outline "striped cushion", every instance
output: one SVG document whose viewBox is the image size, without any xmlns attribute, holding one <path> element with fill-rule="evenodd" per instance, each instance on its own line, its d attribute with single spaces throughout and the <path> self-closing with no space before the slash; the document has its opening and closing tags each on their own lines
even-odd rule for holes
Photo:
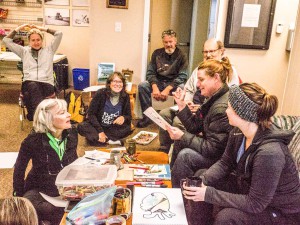
<svg viewBox="0 0 300 225">
<path fill-rule="evenodd" d="M 272 122 L 278 127 L 284 130 L 287 130 L 292 129 L 295 124 L 300 120 L 300 116 L 296 116 L 280 115 L 276 115 L 271 118 Z"/>
<path fill-rule="evenodd" d="M 300 171 L 300 121 L 299 121 L 294 125 L 293 130 L 295 133 L 295 134 L 288 147 L 289 147 L 289 151 L 290 151 L 295 161 L 298 171 Z"/>
</svg>

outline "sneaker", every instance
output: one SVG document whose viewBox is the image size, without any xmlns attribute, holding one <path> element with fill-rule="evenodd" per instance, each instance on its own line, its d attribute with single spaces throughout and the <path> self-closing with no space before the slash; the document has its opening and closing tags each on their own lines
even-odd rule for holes
<svg viewBox="0 0 300 225">
<path fill-rule="evenodd" d="M 151 120 L 147 117 L 142 117 L 144 118 L 139 121 L 138 122 L 136 126 L 139 128 L 142 128 L 146 127 L 151 124 Z"/>
</svg>

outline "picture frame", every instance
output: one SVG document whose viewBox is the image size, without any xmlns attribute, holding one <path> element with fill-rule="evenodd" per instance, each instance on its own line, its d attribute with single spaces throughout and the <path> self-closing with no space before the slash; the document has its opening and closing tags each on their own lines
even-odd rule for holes
<svg viewBox="0 0 300 225">
<path fill-rule="evenodd" d="M 258 49 L 265 50 L 269 49 L 270 42 L 272 31 L 273 22 L 276 4 L 276 0 L 248 0 L 246 4 L 244 0 L 229 0 L 228 4 L 228 8 L 226 24 L 224 44 L 225 47 L 230 48 Z"/>
<path fill-rule="evenodd" d="M 103 62 L 98 64 L 98 78 L 97 80 L 99 84 L 107 83 L 106 82 L 106 81 L 110 74 L 112 74 L 115 70 L 115 63 Z"/>
<path fill-rule="evenodd" d="M 73 26 L 88 27 L 89 25 L 89 10 L 83 9 L 73 9 L 72 20 L 72 24 Z"/>
<path fill-rule="evenodd" d="M 128 1 L 130 0 L 106 0 L 106 7 L 109 8 L 115 8 L 124 9 L 128 9 Z"/>
<path fill-rule="evenodd" d="M 56 5 L 65 6 L 69 6 L 69 0 L 44 0 L 44 4 L 47 5 Z"/>
<path fill-rule="evenodd" d="M 133 70 L 127 69 L 122 69 L 122 73 L 125 78 L 126 82 L 132 82 Z"/>
<path fill-rule="evenodd" d="M 67 26 L 70 26 L 70 13 L 69 9 L 53 8 L 45 8 L 44 11 L 44 20 L 46 25 Z"/>
</svg>

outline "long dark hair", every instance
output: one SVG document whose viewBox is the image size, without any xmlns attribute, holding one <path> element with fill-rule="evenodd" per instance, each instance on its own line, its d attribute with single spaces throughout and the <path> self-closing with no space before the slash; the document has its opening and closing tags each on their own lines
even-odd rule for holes
<svg viewBox="0 0 300 225">
<path fill-rule="evenodd" d="M 109 97 L 112 95 L 112 89 L 111 91 L 110 85 L 115 77 L 116 77 L 120 78 L 123 84 L 123 87 L 120 93 L 120 97 L 125 95 L 126 93 L 126 83 L 125 78 L 122 74 L 121 72 L 115 71 L 107 78 L 106 85 L 107 93 Z"/>
</svg>

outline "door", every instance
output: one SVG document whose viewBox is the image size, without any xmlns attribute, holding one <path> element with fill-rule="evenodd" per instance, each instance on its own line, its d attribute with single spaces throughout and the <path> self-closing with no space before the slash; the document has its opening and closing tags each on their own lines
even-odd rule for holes
<svg viewBox="0 0 300 225">
<path fill-rule="evenodd" d="M 162 31 L 169 29 L 173 29 L 177 34 L 177 39 L 178 47 L 182 49 L 187 55 L 189 59 L 189 75 L 202 59 L 202 48 L 204 43 L 209 36 L 213 38 L 214 32 L 210 29 L 213 18 L 215 20 L 215 16 L 211 15 L 211 12 L 216 15 L 218 4 L 214 4 L 211 2 L 219 2 L 215 0 L 162 0 L 150 0 L 150 12 L 148 56 L 148 63 L 154 50 L 163 46 L 162 44 L 161 35 Z"/>
</svg>

